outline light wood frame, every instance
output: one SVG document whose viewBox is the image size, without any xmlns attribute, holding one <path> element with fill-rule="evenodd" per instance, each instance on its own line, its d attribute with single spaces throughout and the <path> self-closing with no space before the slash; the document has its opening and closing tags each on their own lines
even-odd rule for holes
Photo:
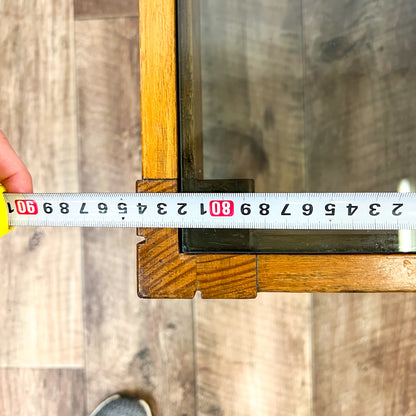
<svg viewBox="0 0 416 416">
<path fill-rule="evenodd" d="M 140 297 L 161 298 L 192 298 L 197 290 L 206 298 L 251 298 L 261 291 L 314 292 L 343 292 L 416 291 L 416 254 L 333 255 L 257 255 L 253 254 L 231 255 L 226 254 L 210 255 L 188 255 L 180 253 L 178 231 L 163 229 L 142 229 L 139 233 L 145 237 L 145 242 L 138 245 L 138 292 Z M 178 146 L 176 70 L 176 0 L 141 0 L 139 4 L 142 145 L 142 162 L 143 180 L 137 183 L 137 192 L 177 192 L 178 168 Z"/>
</svg>

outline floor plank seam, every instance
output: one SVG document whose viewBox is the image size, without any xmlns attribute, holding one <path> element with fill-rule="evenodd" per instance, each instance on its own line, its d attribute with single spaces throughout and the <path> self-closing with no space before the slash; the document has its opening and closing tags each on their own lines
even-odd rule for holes
<svg viewBox="0 0 416 416">
<path fill-rule="evenodd" d="M 105 20 L 122 19 L 133 18 L 137 18 L 140 16 L 137 14 L 125 14 L 127 15 L 109 16 L 85 16 L 80 17 L 74 16 L 74 20 L 75 22 L 88 21 L 98 21 Z"/>
</svg>

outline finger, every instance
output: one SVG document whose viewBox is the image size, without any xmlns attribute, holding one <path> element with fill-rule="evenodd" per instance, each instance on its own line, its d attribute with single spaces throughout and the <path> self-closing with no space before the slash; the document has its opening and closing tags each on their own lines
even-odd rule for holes
<svg viewBox="0 0 416 416">
<path fill-rule="evenodd" d="M 17 193 L 29 193 L 33 192 L 32 178 L 29 172 L 23 163 L 14 151 L 4 133 L 0 131 L 0 183 L 6 188 L 8 192 Z"/>
</svg>

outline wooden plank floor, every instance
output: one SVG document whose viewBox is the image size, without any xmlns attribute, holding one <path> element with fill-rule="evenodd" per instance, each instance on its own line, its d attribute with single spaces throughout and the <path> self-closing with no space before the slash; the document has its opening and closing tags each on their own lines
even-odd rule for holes
<svg viewBox="0 0 416 416">
<path fill-rule="evenodd" d="M 90 19 L 115 18 L 116 17 L 138 17 L 138 0 L 74 0 L 74 12 L 77 20 Z"/>
<path fill-rule="evenodd" d="M 130 230 L 17 230 L 0 240 L 0 261 L 3 266 L 0 282 L 0 414 L 84 416 L 105 396 L 119 390 L 139 392 L 151 401 L 158 416 L 237 415 L 400 415 L 416 413 L 416 391 L 415 296 L 410 294 L 345 295 L 262 294 L 255 300 L 237 301 L 183 300 L 141 300 L 136 297 L 135 266 L 136 235 Z M 135 182 L 140 176 L 140 140 L 137 6 L 132 1 L 100 0 L 81 1 L 27 0 L 11 4 L 4 2 L 1 8 L 0 45 L 2 56 L 0 71 L 0 125 L 33 173 L 36 192 L 134 191 Z M 274 95 L 285 94 L 284 84 L 275 84 L 271 93 L 253 84 L 241 89 L 238 100 L 249 98 L 257 103 L 251 110 L 263 122 L 259 133 L 271 150 L 271 125 L 278 123 L 282 132 L 296 132 L 297 141 L 278 151 L 288 156 L 280 185 L 302 190 L 306 185 L 304 174 L 298 175 L 303 161 L 302 111 L 298 94 L 279 102 L 275 110 L 259 111 L 262 92 L 267 96 L 266 105 L 275 106 Z M 388 47 L 412 45 L 411 14 L 415 12 L 412 1 L 389 1 L 390 7 L 383 11 L 404 27 L 395 37 L 389 32 L 380 35 Z M 281 73 L 287 77 L 285 85 L 298 82 L 299 72 L 287 70 L 300 61 L 300 29 L 287 33 L 281 49 L 291 49 Z M 304 19 L 330 0 L 303 0 L 304 35 L 322 37 L 323 44 L 331 39 L 330 26 Z M 300 19 L 299 3 L 283 1 L 267 15 L 270 25 L 281 15 L 281 25 Z M 314 118 L 325 96 L 312 95 L 306 119 L 318 138 L 321 127 Z M 395 156 L 389 176 L 381 179 L 393 184 L 402 174 L 399 161 L 404 150 L 386 139 Z M 404 107 L 401 95 L 390 96 L 382 87 L 375 101 L 383 115 L 390 100 L 396 109 Z M 305 43 L 305 52 L 314 64 L 309 67 L 318 92 L 322 81 L 316 58 Z M 364 1 L 367 17 L 374 15 L 375 1 Z M 283 117 L 273 121 L 274 112 L 290 101 Z M 406 117 L 402 135 L 412 130 L 414 118 Z M 245 39 L 245 46 L 253 56 L 256 51 L 251 39 Z M 245 1 L 247 18 L 256 11 Z M 408 104 L 408 113 L 414 110 L 414 98 Z M 405 9 L 395 16 L 395 4 Z M 415 142 L 408 141 L 405 148 L 412 150 Z M 329 47 L 321 49 L 329 56 L 333 56 Z M 320 173 L 315 169 L 314 179 L 319 183 Z M 320 28 L 328 26 L 327 33 L 318 33 Z M 385 88 L 389 81 L 380 73 Z"/>
<path fill-rule="evenodd" d="M 236 178 L 255 178 L 255 192 L 303 192 L 305 186 L 303 128 L 303 86 L 301 12 L 300 2 L 285 0 L 274 1 L 256 0 L 245 1 L 235 0 L 229 1 L 214 0 L 201 2 L 201 47 L 204 165 L 204 177 L 211 179 Z"/>
<path fill-rule="evenodd" d="M 415 57 L 413 51 L 416 40 L 416 6 L 413 0 L 379 2 L 375 1 L 345 2 L 333 2 L 329 0 L 305 0 L 303 13 L 305 48 L 305 132 L 307 132 L 308 190 L 316 192 L 345 191 L 396 191 L 401 178 L 416 176 L 416 143 L 415 139 L 416 83 Z M 411 414 L 416 411 L 416 349 L 415 334 L 416 298 L 414 294 L 315 294 L 312 301 L 312 323 L 314 410 L 317 415 L 382 415 L 387 414 L 398 415 Z"/>
<path fill-rule="evenodd" d="M 1 12 L 4 16 L 0 31 L 2 62 L 0 73 L 1 105 L 0 124 L 21 156 L 30 167 L 37 191 L 78 192 L 78 164 L 75 107 L 76 101 L 72 9 L 69 5 L 53 6 L 53 2 L 35 2 L 3 5 Z M 80 230 L 36 229 L 18 230 L 0 242 L 1 263 L 6 266 L 6 278 L 0 279 L 0 316 L 3 323 L 1 327 L 0 365 L 22 365 L 62 363 L 73 366 L 83 366 L 83 348 L 81 294 Z M 52 21 L 53 13 L 60 18 Z M 36 15 L 42 10 L 41 19 Z"/>
<path fill-rule="evenodd" d="M 84 400 L 85 378 L 83 369 L 59 368 L 0 368 L 0 389 L 1 393 L 0 406 L 0 414 L 5 415 L 36 415 L 40 416 L 59 415 L 72 415 L 81 416 L 85 415 Z"/>
<path fill-rule="evenodd" d="M 139 392 L 153 399 L 160 415 L 183 414 L 192 414 L 194 407 L 194 376 L 192 310 L 192 303 L 188 301 L 139 300 L 136 294 L 136 272 L 135 249 L 138 238 L 132 230 L 124 229 L 109 230 L 83 230 L 84 303 L 87 408 L 91 410 L 103 397 L 120 390 Z M 84 20 L 76 22 L 76 34 L 79 125 L 81 165 L 81 188 L 85 193 L 100 190 L 106 192 L 135 192 L 134 178 L 140 178 L 140 129 L 138 39 L 138 17 L 99 20 Z"/>
<path fill-rule="evenodd" d="M 415 339 L 416 329 L 415 294 L 391 293 L 389 294 L 320 294 L 313 295 L 312 321 L 314 373 L 313 377 L 314 393 L 314 410 L 316 415 L 333 415 L 342 414 L 362 416 L 367 415 L 400 415 L 413 414 L 416 408 L 416 343 Z"/>
<path fill-rule="evenodd" d="M 278 294 L 262 293 L 254 300 L 210 300 L 196 299 L 195 306 L 197 382 L 198 415 L 229 415 L 250 416 L 255 414 L 275 416 L 286 415 L 306 416 L 311 414 L 311 352 L 309 325 L 310 321 L 310 294 Z"/>
<path fill-rule="evenodd" d="M 413 52 L 416 41 L 416 3 L 411 0 L 400 1 L 388 0 L 381 5 L 376 1 L 359 1 L 353 4 L 343 1 L 334 3 L 330 0 L 305 0 L 303 13 L 305 54 L 305 118 L 307 173 L 307 190 L 313 192 L 325 192 L 396 191 L 402 178 L 416 178 L 416 166 L 413 162 L 416 155 L 416 142 L 414 138 L 416 123 L 414 116 L 416 109 L 416 59 Z"/>
<path fill-rule="evenodd" d="M 19 229 L 0 241 L 0 261 L 2 265 L 0 284 L 0 411 L 1 415 L 20 414 L 32 415 L 63 414 L 83 415 L 84 411 L 84 369 L 81 276 L 81 242 L 79 230 Z M 1 11 L 0 43 L 2 62 L 0 71 L 1 105 L 0 123 L 18 152 L 30 167 L 37 191 L 78 192 L 75 77 L 72 6 L 71 2 L 57 3 L 52 1 L 40 1 L 2 2 Z"/>
<path fill-rule="evenodd" d="M 81 241 L 79 230 L 39 229 L 17 229 L 0 241 L 0 262 L 2 266 L 0 285 L 0 414 L 48 415 L 58 414 L 80 416 L 84 414 L 84 344 L 82 314 Z M 1 2 L 0 46 L 2 61 L 0 68 L 0 123 L 15 148 L 30 168 L 37 192 L 78 192 L 78 157 L 76 123 L 75 61 L 73 11 L 71 2 L 29 1 Z"/>
</svg>

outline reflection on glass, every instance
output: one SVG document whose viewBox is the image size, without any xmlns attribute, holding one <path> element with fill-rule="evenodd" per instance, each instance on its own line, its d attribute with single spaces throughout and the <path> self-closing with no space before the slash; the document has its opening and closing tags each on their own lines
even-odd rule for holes
<svg viewBox="0 0 416 416">
<path fill-rule="evenodd" d="M 399 230 L 398 234 L 399 246 L 398 250 L 401 252 L 411 252 L 416 246 L 416 230 Z M 398 192 L 406 193 L 407 192 L 416 192 L 416 181 L 405 178 L 400 181 L 398 188 Z"/>
</svg>

